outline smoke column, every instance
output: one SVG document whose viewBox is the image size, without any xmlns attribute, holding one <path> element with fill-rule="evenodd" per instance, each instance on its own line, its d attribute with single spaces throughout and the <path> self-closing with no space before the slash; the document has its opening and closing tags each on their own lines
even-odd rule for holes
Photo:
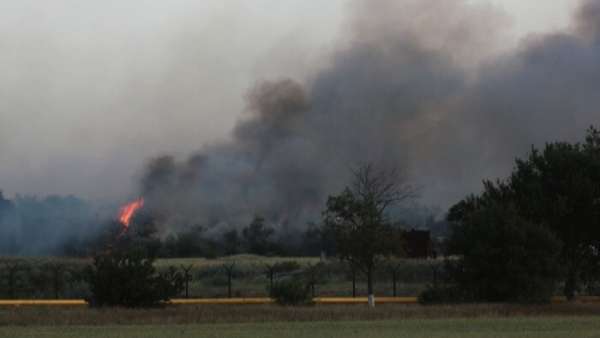
<svg viewBox="0 0 600 338">
<path fill-rule="evenodd" d="M 351 15 L 336 50 L 310 80 L 303 83 L 290 79 L 261 81 L 247 94 L 247 109 L 227 142 L 205 146 L 185 161 L 166 156 L 150 160 L 141 179 L 140 193 L 147 198 L 148 206 L 164 217 L 166 224 L 172 226 L 206 225 L 214 229 L 246 225 L 254 214 L 261 214 L 274 224 L 286 227 L 317 219 L 327 195 L 339 191 L 349 180 L 349 168 L 359 162 L 372 161 L 382 166 L 402 167 L 408 180 L 422 187 L 422 202 L 447 207 L 467 194 L 478 190 L 482 179 L 507 175 L 515 157 L 525 155 L 530 146 L 557 140 L 575 141 L 583 136 L 586 128 L 600 121 L 600 1 L 585 1 L 573 18 L 573 28 L 567 31 L 531 36 L 521 42 L 516 50 L 500 52 L 494 38 L 502 34 L 503 18 L 488 7 L 472 5 L 460 0 L 442 1 L 433 0 L 371 1 L 354 1 Z"/>
</svg>

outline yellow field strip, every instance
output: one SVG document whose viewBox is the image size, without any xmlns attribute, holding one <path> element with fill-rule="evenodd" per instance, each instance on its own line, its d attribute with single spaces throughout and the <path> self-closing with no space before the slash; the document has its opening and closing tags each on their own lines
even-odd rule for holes
<svg viewBox="0 0 600 338">
<path fill-rule="evenodd" d="M 229 304 L 233 305 L 254 304 L 265 304 L 274 303 L 273 299 L 266 297 L 255 297 L 253 298 L 201 298 L 179 299 L 173 299 L 168 302 L 169 304 L 178 305 L 214 305 Z"/>
<path fill-rule="evenodd" d="M 274 300 L 266 297 L 253 297 L 251 298 L 204 298 L 174 299 L 170 300 L 167 304 L 178 305 L 239 305 L 262 304 L 272 304 Z M 87 302 L 82 299 L 76 299 L 54 300 L 41 299 L 39 300 L 0 300 L 0 306 L 63 306 L 68 307 L 83 306 L 87 306 Z M 367 304 L 367 297 L 318 297 L 313 300 L 317 304 Z M 376 297 L 376 303 L 381 304 L 405 304 L 407 305 L 418 304 L 418 297 Z M 582 296 L 577 298 L 577 302 L 582 303 L 600 303 L 600 297 L 594 296 Z M 568 302 L 564 297 L 553 297 L 552 303 L 556 304 Z"/>
<path fill-rule="evenodd" d="M 85 300 L 81 299 L 49 300 L 45 300 L 39 299 L 37 300 L 0 300 L 0 306 L 87 306 L 87 302 Z"/>
<path fill-rule="evenodd" d="M 273 299 L 265 297 L 255 297 L 251 298 L 204 298 L 174 299 L 170 300 L 167 304 L 178 305 L 239 305 L 262 304 L 269 304 L 274 303 Z M 0 306 L 86 306 L 87 302 L 82 299 L 73 299 L 69 300 L 0 300 Z M 367 297 L 318 297 L 313 300 L 317 304 L 367 304 Z M 417 297 L 376 297 L 376 302 L 381 304 L 384 303 L 409 304 L 418 304 Z"/>
</svg>

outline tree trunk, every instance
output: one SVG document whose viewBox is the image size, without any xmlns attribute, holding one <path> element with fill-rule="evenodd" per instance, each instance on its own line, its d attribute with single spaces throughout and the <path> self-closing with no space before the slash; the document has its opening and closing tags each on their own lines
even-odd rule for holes
<svg viewBox="0 0 600 338">
<path fill-rule="evenodd" d="M 232 298 L 232 274 L 230 273 L 228 273 L 228 298 Z"/>
<path fill-rule="evenodd" d="M 393 297 L 396 297 L 397 295 L 397 280 L 396 271 L 394 271 L 392 272 L 393 284 Z"/>
<path fill-rule="evenodd" d="M 576 274 L 574 270 L 575 269 L 570 268 L 566 279 L 565 282 L 564 290 L 564 294 L 568 301 L 573 301 L 575 300 L 576 280 Z"/>
<path fill-rule="evenodd" d="M 356 272 L 353 268 L 352 270 L 352 297 L 355 298 L 356 296 Z"/>
<path fill-rule="evenodd" d="M 54 295 L 55 299 L 59 299 L 59 291 L 60 287 L 59 283 L 60 283 L 58 274 L 57 273 L 54 277 Z"/>
<path fill-rule="evenodd" d="M 368 297 L 368 301 L 369 307 L 375 307 L 375 298 L 373 290 L 373 268 L 369 267 L 367 271 L 367 277 Z"/>
<path fill-rule="evenodd" d="M 186 299 L 189 298 L 189 277 L 187 273 L 185 275 L 185 297 Z"/>
</svg>

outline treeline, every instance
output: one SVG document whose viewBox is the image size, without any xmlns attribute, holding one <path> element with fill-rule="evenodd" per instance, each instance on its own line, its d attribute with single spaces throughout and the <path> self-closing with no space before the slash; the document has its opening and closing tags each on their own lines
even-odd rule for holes
<svg viewBox="0 0 600 338">
<path fill-rule="evenodd" d="M 77 247 L 72 242 L 67 251 L 70 256 L 86 257 L 102 251 L 107 247 L 126 248 L 134 246 L 144 248 L 151 256 L 163 258 L 178 258 L 195 257 L 214 258 L 242 254 L 251 254 L 263 256 L 294 257 L 306 256 L 315 257 L 320 256 L 331 257 L 337 254 L 335 239 L 331 229 L 316 223 L 308 223 L 304 229 L 293 229 L 279 230 L 269 225 L 263 217 L 255 216 L 249 224 L 239 230 L 233 229 L 221 233 L 217 235 L 208 232 L 206 228 L 197 226 L 163 237 L 159 235 L 157 227 L 152 217 L 141 212 L 134 220 L 126 233 L 119 235 L 123 226 L 116 222 L 109 225 L 97 236 L 86 241 L 78 242 Z M 426 238 L 418 243 L 418 251 L 414 249 L 407 240 L 400 239 L 395 244 L 406 251 L 424 252 L 439 251 L 439 241 L 425 233 Z M 407 227 L 402 223 L 397 223 L 393 226 L 401 233 L 410 237 L 412 228 Z M 443 222 L 438 222 L 431 223 L 443 228 Z M 416 253 L 415 257 L 425 255 Z"/>
<path fill-rule="evenodd" d="M 97 212 L 87 202 L 74 196 L 61 196 L 53 195 L 42 198 L 34 196 L 17 196 L 11 200 L 6 198 L 0 190 L 0 255 L 21 255 L 64 254 L 69 245 L 83 241 L 99 229 L 101 225 L 97 218 Z"/>
<path fill-rule="evenodd" d="M 330 234 L 323 230 L 318 222 L 306 224 L 303 228 L 282 227 L 271 223 L 259 215 L 255 216 L 249 223 L 224 231 L 200 225 L 172 231 L 166 236 L 158 231 L 161 226 L 154 217 L 144 210 L 134 217 L 131 228 L 121 237 L 122 225 L 115 220 L 117 211 L 116 207 L 102 207 L 94 206 L 84 200 L 74 196 L 63 196 L 53 195 L 45 197 L 29 196 L 17 196 L 13 199 L 6 198 L 0 190 L 0 255 L 45 255 L 79 257 L 89 257 L 109 246 L 122 246 L 132 242 L 142 245 L 153 255 L 160 257 L 204 257 L 211 258 L 244 253 L 277 256 L 304 256 L 335 255 L 334 245 Z M 446 236 L 447 222 L 435 219 L 440 210 L 414 204 L 398 210 L 397 227 L 406 228 L 432 229 L 432 237 L 436 238 Z"/>
</svg>

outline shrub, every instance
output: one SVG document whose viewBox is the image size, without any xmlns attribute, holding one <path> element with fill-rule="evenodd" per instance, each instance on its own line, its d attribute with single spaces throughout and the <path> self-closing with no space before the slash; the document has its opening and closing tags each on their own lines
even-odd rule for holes
<svg viewBox="0 0 600 338">
<path fill-rule="evenodd" d="M 462 302 L 466 300 L 463 294 L 460 289 L 455 286 L 445 286 L 447 285 L 440 286 L 428 285 L 426 289 L 420 293 L 418 299 L 419 303 L 424 305 L 439 304 L 450 304 Z"/>
<path fill-rule="evenodd" d="M 110 252 L 99 255 L 94 258 L 94 264 L 86 270 L 86 278 L 90 286 L 92 297 L 89 302 L 93 306 L 110 306 L 143 307 L 155 306 L 181 292 L 183 288 L 184 276 L 173 268 L 163 273 L 158 273 L 153 265 L 154 259 L 146 254 L 145 250 L 137 248 Z"/>
<path fill-rule="evenodd" d="M 286 278 L 274 283 L 271 291 L 271 295 L 279 305 L 306 305 L 312 303 L 309 286 L 302 280 L 298 278 Z"/>
</svg>

